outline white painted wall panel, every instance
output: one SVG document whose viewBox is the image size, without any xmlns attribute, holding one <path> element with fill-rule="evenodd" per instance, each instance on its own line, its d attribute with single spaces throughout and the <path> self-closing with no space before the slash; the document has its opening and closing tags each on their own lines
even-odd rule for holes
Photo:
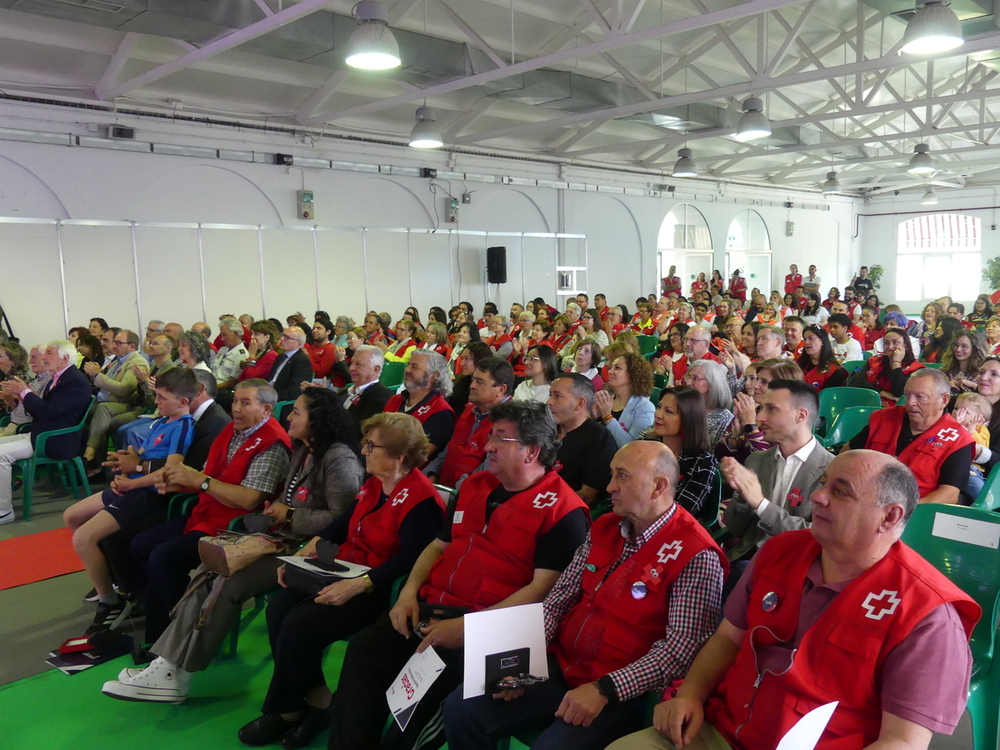
<svg viewBox="0 0 1000 750">
<path fill-rule="evenodd" d="M 321 231 L 317 234 L 317 242 L 320 273 L 320 308 L 334 316 L 342 314 L 349 315 L 360 326 L 367 310 L 362 245 L 362 236 L 361 232 Z"/>
<path fill-rule="evenodd" d="M 273 228 L 262 231 L 265 287 L 266 317 L 274 317 L 284 322 L 288 315 L 301 311 L 310 323 L 317 306 L 315 271 L 314 237 L 312 231 Z"/>
<path fill-rule="evenodd" d="M 205 320 L 202 295 L 202 285 L 197 228 L 151 227 L 136 226 L 136 237 L 142 319 L 143 326 L 151 319 L 159 319 L 165 322 L 179 322 L 188 330 L 194 322 Z M 215 320 L 208 319 L 209 323 L 216 329 Z"/>
<path fill-rule="evenodd" d="M 90 318 L 97 316 L 105 318 L 110 325 L 142 332 L 142 326 L 136 304 L 135 266 L 133 262 L 132 226 L 101 226 L 66 224 L 61 228 L 67 295 L 67 303 L 70 326 L 87 326 Z"/>
<path fill-rule="evenodd" d="M 208 323 L 212 326 L 213 332 L 217 332 L 219 316 L 225 314 L 240 315 L 248 312 L 256 319 L 263 317 L 279 317 L 271 314 L 263 315 L 259 234 L 257 229 L 202 228 L 202 239 Z"/>
<path fill-rule="evenodd" d="M 13 327 L 13 332 L 27 348 L 41 342 L 64 337 L 72 323 L 64 328 L 63 302 L 57 246 L 57 229 L 54 223 L 42 224 L 0 223 L 0 274 L 4 281 L 0 295 L 0 301 Z"/>
</svg>

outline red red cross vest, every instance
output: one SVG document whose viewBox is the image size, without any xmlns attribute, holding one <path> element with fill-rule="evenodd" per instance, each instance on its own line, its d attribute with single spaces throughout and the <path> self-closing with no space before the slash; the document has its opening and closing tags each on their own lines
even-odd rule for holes
<svg viewBox="0 0 1000 750">
<path fill-rule="evenodd" d="M 428 418 L 441 411 L 448 411 L 453 412 L 452 408 L 444 398 L 439 393 L 435 393 L 425 404 L 408 413 L 416 418 L 423 424 Z M 383 411 L 387 413 L 394 412 L 404 412 L 404 407 L 406 403 L 406 396 L 401 393 L 391 397 Z"/>
<path fill-rule="evenodd" d="M 211 445 L 204 470 L 206 475 L 224 483 L 238 485 L 243 481 L 253 459 L 276 442 L 281 442 L 287 450 L 291 451 L 291 440 L 277 420 L 271 417 L 237 450 L 232 460 L 227 463 L 226 459 L 230 442 L 235 432 L 233 423 L 229 423 Z M 200 492 L 198 502 L 185 526 L 185 532 L 198 531 L 214 536 L 226 528 L 233 519 L 250 511 L 246 509 L 227 507 L 206 492 Z"/>
<path fill-rule="evenodd" d="M 598 679 L 637 660 L 648 653 L 653 644 L 664 637 L 668 616 L 671 588 L 676 578 L 695 555 L 708 548 L 717 554 L 724 570 L 728 571 L 728 562 L 725 555 L 711 537 L 686 510 L 677 505 L 673 517 L 644 545 L 609 574 L 609 570 L 621 554 L 625 541 L 620 529 L 620 517 L 607 513 L 595 521 L 591 530 L 591 546 L 581 581 L 582 597 L 563 618 L 550 649 L 555 656 L 570 687 L 575 687 Z M 646 585 L 646 595 L 637 599 L 632 594 L 632 588 L 637 582 Z"/>
<path fill-rule="evenodd" d="M 428 498 L 433 498 L 443 511 L 444 505 L 436 488 L 419 469 L 414 468 L 395 487 L 392 494 L 380 508 L 376 508 L 382 492 L 382 482 L 373 475 L 363 484 L 357 496 L 358 500 L 351 517 L 347 540 L 339 547 L 338 558 L 373 568 L 387 561 L 401 550 L 399 530 L 404 519 L 411 510 Z"/>
<path fill-rule="evenodd" d="M 570 512 L 587 506 L 555 471 L 550 471 L 536 484 L 510 498 L 496 509 L 486 522 L 487 497 L 501 483 L 493 474 L 483 471 L 468 477 L 459 490 L 452 527 L 452 539 L 442 555 L 436 560 L 420 593 L 420 599 L 435 604 L 467 607 L 478 610 L 494 605 L 530 583 L 534 575 L 534 555 L 538 539 Z"/>
<path fill-rule="evenodd" d="M 689 359 L 685 353 L 681 358 L 673 362 L 672 369 L 675 385 L 680 385 L 683 378 L 689 368 Z M 720 362 L 718 357 L 709 351 L 705 355 L 702 359 L 711 361 Z"/>
<path fill-rule="evenodd" d="M 803 375 L 804 382 L 819 390 L 823 388 L 827 380 L 841 368 L 839 364 L 831 360 L 825 371 L 821 370 L 820 366 L 812 365 L 810 369 L 806 370 Z"/>
<path fill-rule="evenodd" d="M 934 608 L 949 602 L 954 605 L 969 636 L 982 613 L 978 605 L 903 542 L 896 542 L 883 559 L 849 583 L 802 638 L 789 670 L 781 675 L 767 673 L 759 679 L 755 661 L 755 646 L 791 641 L 795 636 L 806 575 L 822 548 L 808 529 L 779 534 L 767 542 L 758 554 L 748 609 L 748 628 L 735 662 L 705 706 L 706 718 L 736 750 L 776 747 L 780 737 L 809 710 L 835 700 L 840 702 L 818 744 L 816 750 L 860 750 L 877 740 L 882 722 L 880 694 L 881 671 L 886 657 Z M 777 607 L 766 613 L 762 599 L 770 594 L 777 595 Z"/>
<path fill-rule="evenodd" d="M 661 285 L 663 296 L 668 296 L 672 291 L 679 295 L 681 291 L 681 283 L 679 277 L 675 276 L 670 276 L 666 277 L 663 277 Z"/>
<path fill-rule="evenodd" d="M 891 383 L 889 377 L 889 368 L 886 367 L 887 359 L 885 355 L 870 358 L 867 369 L 866 378 L 868 382 L 879 387 L 880 390 L 890 391 Z M 925 365 L 917 361 L 913 361 L 910 365 L 902 368 L 902 372 L 908 375 L 919 369 L 925 368 Z"/>
<path fill-rule="evenodd" d="M 485 460 L 487 439 L 493 424 L 488 416 L 482 419 L 473 432 L 475 417 L 475 405 L 468 403 L 456 423 L 452 438 L 448 445 L 446 458 L 440 469 L 439 483 L 453 488 L 462 476 L 473 472 Z"/>
<path fill-rule="evenodd" d="M 743 277 L 736 277 L 731 280 L 730 285 L 730 293 L 733 298 L 738 299 L 742 302 L 746 302 L 747 286 L 746 279 Z"/>
<path fill-rule="evenodd" d="M 939 485 L 940 470 L 943 463 L 954 451 L 968 447 L 975 440 L 950 414 L 944 414 L 936 423 L 915 438 L 897 457 L 912 470 L 916 477 L 921 497 L 936 489 Z M 868 437 L 865 448 L 895 456 L 897 442 L 906 415 L 904 406 L 895 406 L 873 412 L 870 417 Z"/>
<path fill-rule="evenodd" d="M 789 274 L 785 276 L 784 287 L 785 294 L 793 294 L 798 286 L 802 286 L 802 275 L 797 273 L 795 274 Z"/>
</svg>

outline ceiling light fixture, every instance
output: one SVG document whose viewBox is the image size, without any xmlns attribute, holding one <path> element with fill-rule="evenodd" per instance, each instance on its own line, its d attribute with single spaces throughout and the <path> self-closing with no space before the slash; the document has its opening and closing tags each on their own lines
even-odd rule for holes
<svg viewBox="0 0 1000 750">
<path fill-rule="evenodd" d="M 933 188 L 929 188 L 925 193 L 920 201 L 921 205 L 938 205 L 938 199 L 935 192 Z"/>
<path fill-rule="evenodd" d="M 943 52 L 955 49 L 964 43 L 960 20 L 954 11 L 942 0 L 925 0 L 922 6 L 909 21 L 904 34 L 900 53 L 927 55 Z"/>
<path fill-rule="evenodd" d="M 842 189 L 835 171 L 827 172 L 826 180 L 822 185 L 822 190 L 823 194 L 835 194 L 840 193 Z"/>
<path fill-rule="evenodd" d="M 916 145 L 914 149 L 914 155 L 911 157 L 907 171 L 912 174 L 928 174 L 933 173 L 936 169 L 932 158 L 929 153 L 930 150 L 927 144 L 922 143 Z"/>
<path fill-rule="evenodd" d="M 770 124 L 763 112 L 763 101 L 756 97 L 750 97 L 743 104 L 744 113 L 738 122 L 735 137 L 740 143 L 768 137 L 772 132 Z"/>
<path fill-rule="evenodd" d="M 697 176 L 698 172 L 697 167 L 692 157 L 692 150 L 685 147 L 678 150 L 678 158 L 673 168 L 672 177 L 690 177 Z"/>
<path fill-rule="evenodd" d="M 378 0 L 363 0 L 354 7 L 353 13 L 358 23 L 347 44 L 346 63 L 352 67 L 365 70 L 385 70 L 398 67 L 401 63 L 398 43 L 388 25 L 384 9 Z"/>
<path fill-rule="evenodd" d="M 435 123 L 432 110 L 425 106 L 416 109 L 416 123 L 411 132 L 409 143 L 410 147 L 427 149 L 441 147 L 443 143 L 442 135 Z"/>
</svg>

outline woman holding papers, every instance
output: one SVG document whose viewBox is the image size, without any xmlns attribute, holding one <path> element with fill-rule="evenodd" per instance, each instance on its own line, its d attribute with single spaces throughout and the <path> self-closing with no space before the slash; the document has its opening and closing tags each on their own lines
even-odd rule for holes
<svg viewBox="0 0 1000 750">
<path fill-rule="evenodd" d="M 259 717 L 240 729 L 238 737 L 244 744 L 256 746 L 279 742 L 286 749 L 304 747 L 329 725 L 328 709 L 332 699 L 321 667 L 325 647 L 349 636 L 373 622 L 378 614 L 388 608 L 393 582 L 408 574 L 415 560 L 439 531 L 445 508 L 437 490 L 418 468 L 426 461 L 430 446 L 419 420 L 403 413 L 382 413 L 362 423 L 362 452 L 370 478 L 364 483 L 353 506 L 299 552 L 300 556 L 313 556 L 321 538 L 339 544 L 337 559 L 370 568 L 366 575 L 338 580 L 321 589 L 318 595 L 306 594 L 287 587 L 272 597 L 266 612 L 275 670 Z M 286 587 L 284 568 L 278 570 L 278 582 Z"/>
<path fill-rule="evenodd" d="M 267 531 L 289 538 L 297 544 L 314 536 L 347 511 L 358 492 L 363 474 L 349 416 L 332 391 L 310 387 L 297 399 L 290 414 L 288 433 L 294 442 L 288 477 L 279 501 L 265 505 L 263 513 L 244 517 L 247 531 Z M 158 656 L 146 669 L 125 669 L 117 680 L 106 682 L 101 692 L 122 700 L 179 703 L 186 699 L 192 672 L 206 669 L 239 619 L 244 601 L 277 588 L 276 572 L 281 564 L 274 555 L 260 558 L 225 579 L 212 574 L 198 575 L 174 610 L 172 622 L 149 651 Z"/>
</svg>

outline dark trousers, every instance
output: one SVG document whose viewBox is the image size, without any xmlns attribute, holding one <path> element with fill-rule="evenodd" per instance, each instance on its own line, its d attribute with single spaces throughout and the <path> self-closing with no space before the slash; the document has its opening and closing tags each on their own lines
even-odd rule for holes
<svg viewBox="0 0 1000 750">
<path fill-rule="evenodd" d="M 461 686 L 449 695 L 444 705 L 444 730 L 451 750 L 493 750 L 500 739 L 542 732 L 531 744 L 532 750 L 601 750 L 616 739 L 643 728 L 645 695 L 616 705 L 606 705 L 589 727 L 569 725 L 554 715 L 569 688 L 563 679 L 557 661 L 549 655 L 549 681 L 526 687 L 524 695 L 512 701 L 496 700 L 491 694 L 464 700 Z"/>
<path fill-rule="evenodd" d="M 273 674 L 262 709 L 263 714 L 291 713 L 302 709 L 309 691 L 326 683 L 321 661 L 326 647 L 335 642 L 346 638 L 372 623 L 388 604 L 388 591 L 359 594 L 341 606 L 318 604 L 313 601 L 314 597 L 291 589 L 281 589 L 272 595 L 266 611 L 267 626 L 274 663 Z"/>
<path fill-rule="evenodd" d="M 120 591 L 130 595 L 137 595 L 141 588 L 139 578 L 131 551 L 132 540 L 140 532 L 161 524 L 166 521 L 167 511 L 165 507 L 143 521 L 128 528 L 123 528 L 99 541 L 98 546 L 105 556 L 108 562 L 113 581 L 118 587 Z"/>
<path fill-rule="evenodd" d="M 389 712 L 384 694 L 421 642 L 421 638 L 415 635 L 408 639 L 395 632 L 386 611 L 370 626 L 356 634 L 352 639 L 347 650 L 340 679 L 344 689 L 337 692 L 334 699 L 329 744 L 330 750 L 370 750 L 377 748 L 396 750 L 411 750 L 417 747 L 437 748 L 444 742 L 439 715 L 441 703 L 463 680 L 462 649 L 436 649 L 447 666 L 418 705 L 404 733 L 394 721 L 383 739 L 382 735 Z"/>
<path fill-rule="evenodd" d="M 208 535 L 201 531 L 183 532 L 187 519 L 177 518 L 137 534 L 133 539 L 131 549 L 142 590 L 146 613 L 146 643 L 154 643 L 169 625 L 171 611 L 186 590 L 190 577 L 190 571 L 199 566 L 198 539 Z"/>
</svg>

